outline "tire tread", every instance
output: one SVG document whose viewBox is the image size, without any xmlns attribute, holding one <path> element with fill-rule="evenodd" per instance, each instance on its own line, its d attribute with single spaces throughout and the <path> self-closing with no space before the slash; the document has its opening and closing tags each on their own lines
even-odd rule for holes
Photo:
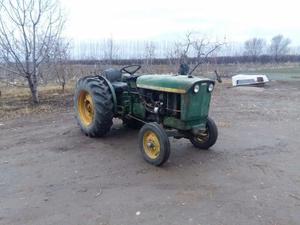
<svg viewBox="0 0 300 225">
<path fill-rule="evenodd" d="M 92 77 L 88 76 L 89 77 L 80 78 L 76 84 L 76 87 L 74 99 L 74 107 L 77 121 L 83 133 L 84 133 L 88 136 L 93 137 L 99 137 L 103 136 L 108 133 L 113 123 L 112 120 L 114 115 L 113 110 L 113 104 L 112 95 L 107 84 L 102 80 L 96 77 Z M 94 106 L 94 118 L 92 122 L 88 127 L 82 124 L 78 115 L 77 103 L 77 99 L 79 94 L 81 90 L 88 91 L 92 97 Z"/>
</svg>

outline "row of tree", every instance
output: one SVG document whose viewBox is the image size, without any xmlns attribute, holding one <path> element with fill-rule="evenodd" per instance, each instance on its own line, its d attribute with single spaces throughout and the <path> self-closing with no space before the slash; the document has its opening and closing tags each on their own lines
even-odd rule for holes
<svg viewBox="0 0 300 225">
<path fill-rule="evenodd" d="M 252 38 L 246 41 L 244 45 L 245 46 L 245 50 L 244 55 L 249 56 L 255 61 L 257 60 L 259 56 L 264 55 L 268 55 L 273 56 L 275 61 L 279 61 L 279 58 L 289 53 L 289 46 L 291 42 L 290 38 L 286 38 L 282 35 L 281 34 L 274 36 L 271 41 L 270 45 L 267 45 L 267 43 L 265 39 L 261 38 Z"/>
<path fill-rule="evenodd" d="M 195 42 L 189 50 L 188 58 L 194 57 L 197 51 L 197 46 L 194 46 L 200 44 L 201 40 L 211 41 L 211 39 L 200 33 L 194 32 L 188 32 L 180 39 L 176 41 L 144 41 L 130 40 L 126 41 L 114 40 L 113 37 L 107 39 L 95 41 L 86 41 L 76 42 L 72 44 L 71 56 L 72 60 L 102 60 L 110 61 L 133 59 L 144 60 L 151 63 L 155 59 L 166 59 L 178 56 L 178 49 L 182 42 L 188 42 L 187 37 L 190 36 L 191 42 Z M 259 56 L 272 56 L 274 61 L 280 61 L 281 56 L 290 55 L 300 55 L 300 47 L 290 46 L 291 40 L 280 34 L 275 36 L 268 43 L 265 39 L 256 37 L 249 39 L 242 44 L 240 43 L 229 42 L 225 40 L 213 42 L 223 42 L 222 48 L 217 49 L 218 56 L 227 57 L 225 56 L 231 57 L 246 56 L 254 62 L 258 60 Z"/>
</svg>

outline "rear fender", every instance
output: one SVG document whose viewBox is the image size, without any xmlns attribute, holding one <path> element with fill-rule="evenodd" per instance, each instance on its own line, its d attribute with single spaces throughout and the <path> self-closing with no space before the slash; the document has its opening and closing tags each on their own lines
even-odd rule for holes
<svg viewBox="0 0 300 225">
<path fill-rule="evenodd" d="M 114 108 L 113 106 L 114 115 L 117 111 L 117 100 L 115 91 L 112 85 L 108 79 L 104 77 L 99 75 L 98 77 L 99 79 L 104 81 L 108 86 L 111 92 L 113 98 L 113 102 Z"/>
</svg>

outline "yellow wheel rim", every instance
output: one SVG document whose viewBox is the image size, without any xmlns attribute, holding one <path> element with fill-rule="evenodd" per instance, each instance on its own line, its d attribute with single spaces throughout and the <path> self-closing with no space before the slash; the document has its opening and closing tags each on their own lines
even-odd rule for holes
<svg viewBox="0 0 300 225">
<path fill-rule="evenodd" d="M 157 136 L 154 132 L 150 131 L 146 131 L 143 136 L 143 147 L 145 152 L 148 157 L 152 159 L 156 159 L 159 156 L 160 152 L 160 144 L 159 140 Z"/>
<path fill-rule="evenodd" d="M 194 138 L 196 138 L 196 142 L 197 141 L 200 143 L 206 142 L 209 138 L 209 136 L 207 132 L 206 132 L 202 134 L 200 134 Z"/>
<path fill-rule="evenodd" d="M 92 97 L 87 91 L 81 90 L 78 97 L 77 104 L 78 112 L 80 120 L 85 126 L 89 126 L 92 122 L 94 115 L 94 106 L 93 102 Z"/>
</svg>

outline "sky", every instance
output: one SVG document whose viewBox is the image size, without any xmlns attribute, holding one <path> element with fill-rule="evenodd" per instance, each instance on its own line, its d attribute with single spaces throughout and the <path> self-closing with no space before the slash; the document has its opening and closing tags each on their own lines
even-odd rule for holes
<svg viewBox="0 0 300 225">
<path fill-rule="evenodd" d="M 67 16 L 67 21 L 65 35 L 69 38 L 76 41 L 87 40 L 96 40 L 112 37 L 117 40 L 175 40 L 181 37 L 185 33 L 189 31 L 201 32 L 202 33 L 216 39 L 223 39 L 225 36 L 227 41 L 238 42 L 243 42 L 249 38 L 254 37 L 262 37 L 270 40 L 274 35 L 281 34 L 291 39 L 293 45 L 300 45 L 300 3 L 294 0 L 275 1 L 253 0 L 249 1 L 226 0 L 222 1 L 210 0 L 186 0 L 182 1 L 168 0 L 97 0 L 60 0 Z"/>
</svg>

